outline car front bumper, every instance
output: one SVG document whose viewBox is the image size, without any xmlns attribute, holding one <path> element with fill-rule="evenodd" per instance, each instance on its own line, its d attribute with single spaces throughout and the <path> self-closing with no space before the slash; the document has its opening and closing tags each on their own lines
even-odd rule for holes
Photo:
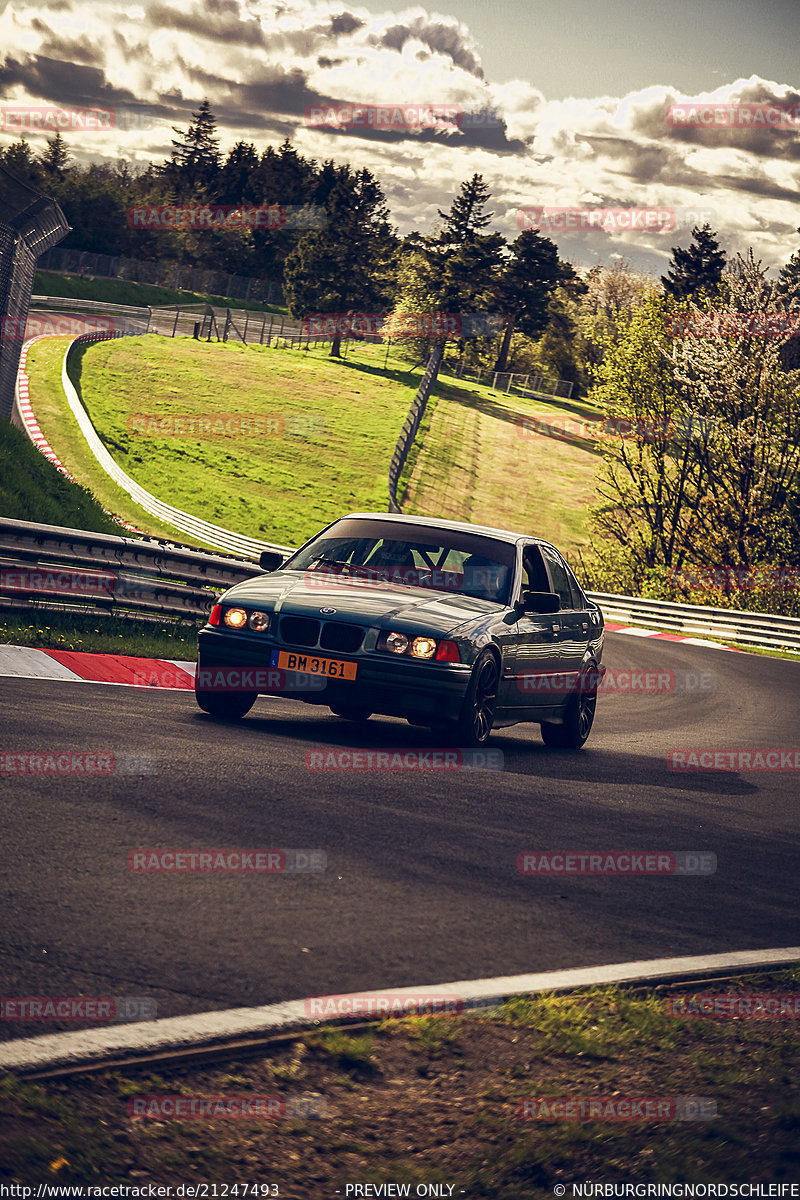
<svg viewBox="0 0 800 1200">
<path fill-rule="evenodd" d="M 303 649 L 219 632 L 209 628 L 199 631 L 198 686 L 212 690 L 255 690 L 261 694 L 278 695 L 312 704 L 360 707 L 375 713 L 433 723 L 455 719 L 460 713 L 471 675 L 469 664 L 434 663 L 368 652 L 355 655 Z M 357 664 L 356 680 L 335 679 L 293 671 L 278 670 L 271 665 L 272 654 L 276 649 Z"/>
</svg>

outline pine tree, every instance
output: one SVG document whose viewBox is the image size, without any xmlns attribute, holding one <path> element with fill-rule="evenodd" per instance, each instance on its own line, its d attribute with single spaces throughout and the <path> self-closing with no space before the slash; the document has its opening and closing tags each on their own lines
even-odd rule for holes
<svg viewBox="0 0 800 1200">
<path fill-rule="evenodd" d="M 438 210 L 439 217 L 445 222 L 439 239 L 442 245 L 453 246 L 462 245 L 473 238 L 490 223 L 494 213 L 487 213 L 483 211 L 490 197 L 490 192 L 481 175 L 476 173 L 472 178 L 462 183 L 459 194 L 453 202 L 448 213 Z"/>
<path fill-rule="evenodd" d="M 701 228 L 695 227 L 692 231 L 693 242 L 688 249 L 672 247 L 672 262 L 667 275 L 660 278 L 667 293 L 679 300 L 697 298 L 704 292 L 709 295 L 715 293 L 721 283 L 727 255 L 721 251 L 715 234 L 707 222 Z"/>
<path fill-rule="evenodd" d="M 542 334 L 548 323 L 548 303 L 562 275 L 562 269 L 556 245 L 536 230 L 526 230 L 519 235 L 511 247 L 511 256 L 500 282 L 499 297 L 506 319 L 505 332 L 494 370 L 498 372 L 505 372 L 513 331 L 517 328 L 527 336 L 536 337 Z"/>
<path fill-rule="evenodd" d="M 171 160 L 164 167 L 164 174 L 177 195 L 188 198 L 203 196 L 210 192 L 220 170 L 221 157 L 216 129 L 216 120 L 208 100 L 204 98 L 197 112 L 192 112 L 192 122 L 185 132 L 174 126 L 173 131 L 179 135 L 180 141 L 172 140 Z"/>
<path fill-rule="evenodd" d="M 257 204 L 262 198 L 257 193 L 257 182 L 255 177 L 259 164 L 259 157 L 254 145 L 240 140 L 232 147 L 221 169 L 218 190 L 219 199 L 224 203 L 233 204 Z"/>
<path fill-rule="evenodd" d="M 0 150 L 0 161 L 10 170 L 20 178 L 35 185 L 41 185 L 42 177 L 42 167 L 41 160 L 37 160 L 30 145 L 22 137 L 19 141 L 9 144 L 4 151 Z"/>
<path fill-rule="evenodd" d="M 304 317 L 312 314 L 381 313 L 387 309 L 393 274 L 397 240 L 390 226 L 383 190 L 367 168 L 353 172 L 347 164 L 336 169 L 336 182 L 328 198 L 326 223 L 323 228 L 301 237 L 285 262 L 285 293 L 292 316 Z M 341 336 L 334 334 L 329 356 L 339 357 Z"/>
<path fill-rule="evenodd" d="M 795 306 L 800 305 L 800 251 L 796 251 L 779 273 L 779 289 L 782 294 L 789 294 L 794 293 Z"/>
<path fill-rule="evenodd" d="M 70 157 L 67 145 L 58 131 L 53 138 L 47 140 L 46 148 L 41 157 L 41 164 L 47 174 L 60 179 L 64 177 Z"/>
</svg>

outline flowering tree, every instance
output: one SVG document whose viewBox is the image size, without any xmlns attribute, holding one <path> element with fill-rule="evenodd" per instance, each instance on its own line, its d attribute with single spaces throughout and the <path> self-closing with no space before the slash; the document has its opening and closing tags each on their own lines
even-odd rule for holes
<svg viewBox="0 0 800 1200">
<path fill-rule="evenodd" d="M 594 580 L 608 584 L 610 563 L 615 586 L 638 590 L 665 576 L 693 568 L 736 576 L 772 566 L 800 564 L 800 371 L 785 369 L 780 350 L 797 329 L 796 292 L 770 280 L 750 252 L 746 258 L 737 256 L 722 281 L 716 309 L 709 298 L 681 304 L 652 290 L 637 308 L 616 315 L 616 334 L 610 334 L 591 397 L 606 412 L 604 454 L 592 524 L 607 544 L 594 555 Z"/>
</svg>

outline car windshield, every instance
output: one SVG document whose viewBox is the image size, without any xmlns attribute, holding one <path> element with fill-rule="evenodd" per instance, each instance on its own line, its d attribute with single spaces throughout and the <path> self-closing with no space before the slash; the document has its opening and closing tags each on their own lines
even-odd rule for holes
<svg viewBox="0 0 800 1200">
<path fill-rule="evenodd" d="M 283 569 L 325 572 L 336 577 L 338 581 L 368 580 L 463 594 L 507 605 L 515 561 L 515 546 L 511 543 L 468 532 L 413 526 L 398 522 L 361 519 L 345 519 L 337 522 L 287 561 Z"/>
</svg>

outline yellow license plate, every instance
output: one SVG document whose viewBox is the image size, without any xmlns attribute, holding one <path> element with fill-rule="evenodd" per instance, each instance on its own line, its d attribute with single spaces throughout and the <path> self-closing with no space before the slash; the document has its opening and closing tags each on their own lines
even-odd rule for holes
<svg viewBox="0 0 800 1200">
<path fill-rule="evenodd" d="M 331 678 L 352 680 L 356 678 L 357 664 L 329 658 L 283 651 L 272 653 L 271 665 L 279 668 L 328 677 Z"/>
</svg>

